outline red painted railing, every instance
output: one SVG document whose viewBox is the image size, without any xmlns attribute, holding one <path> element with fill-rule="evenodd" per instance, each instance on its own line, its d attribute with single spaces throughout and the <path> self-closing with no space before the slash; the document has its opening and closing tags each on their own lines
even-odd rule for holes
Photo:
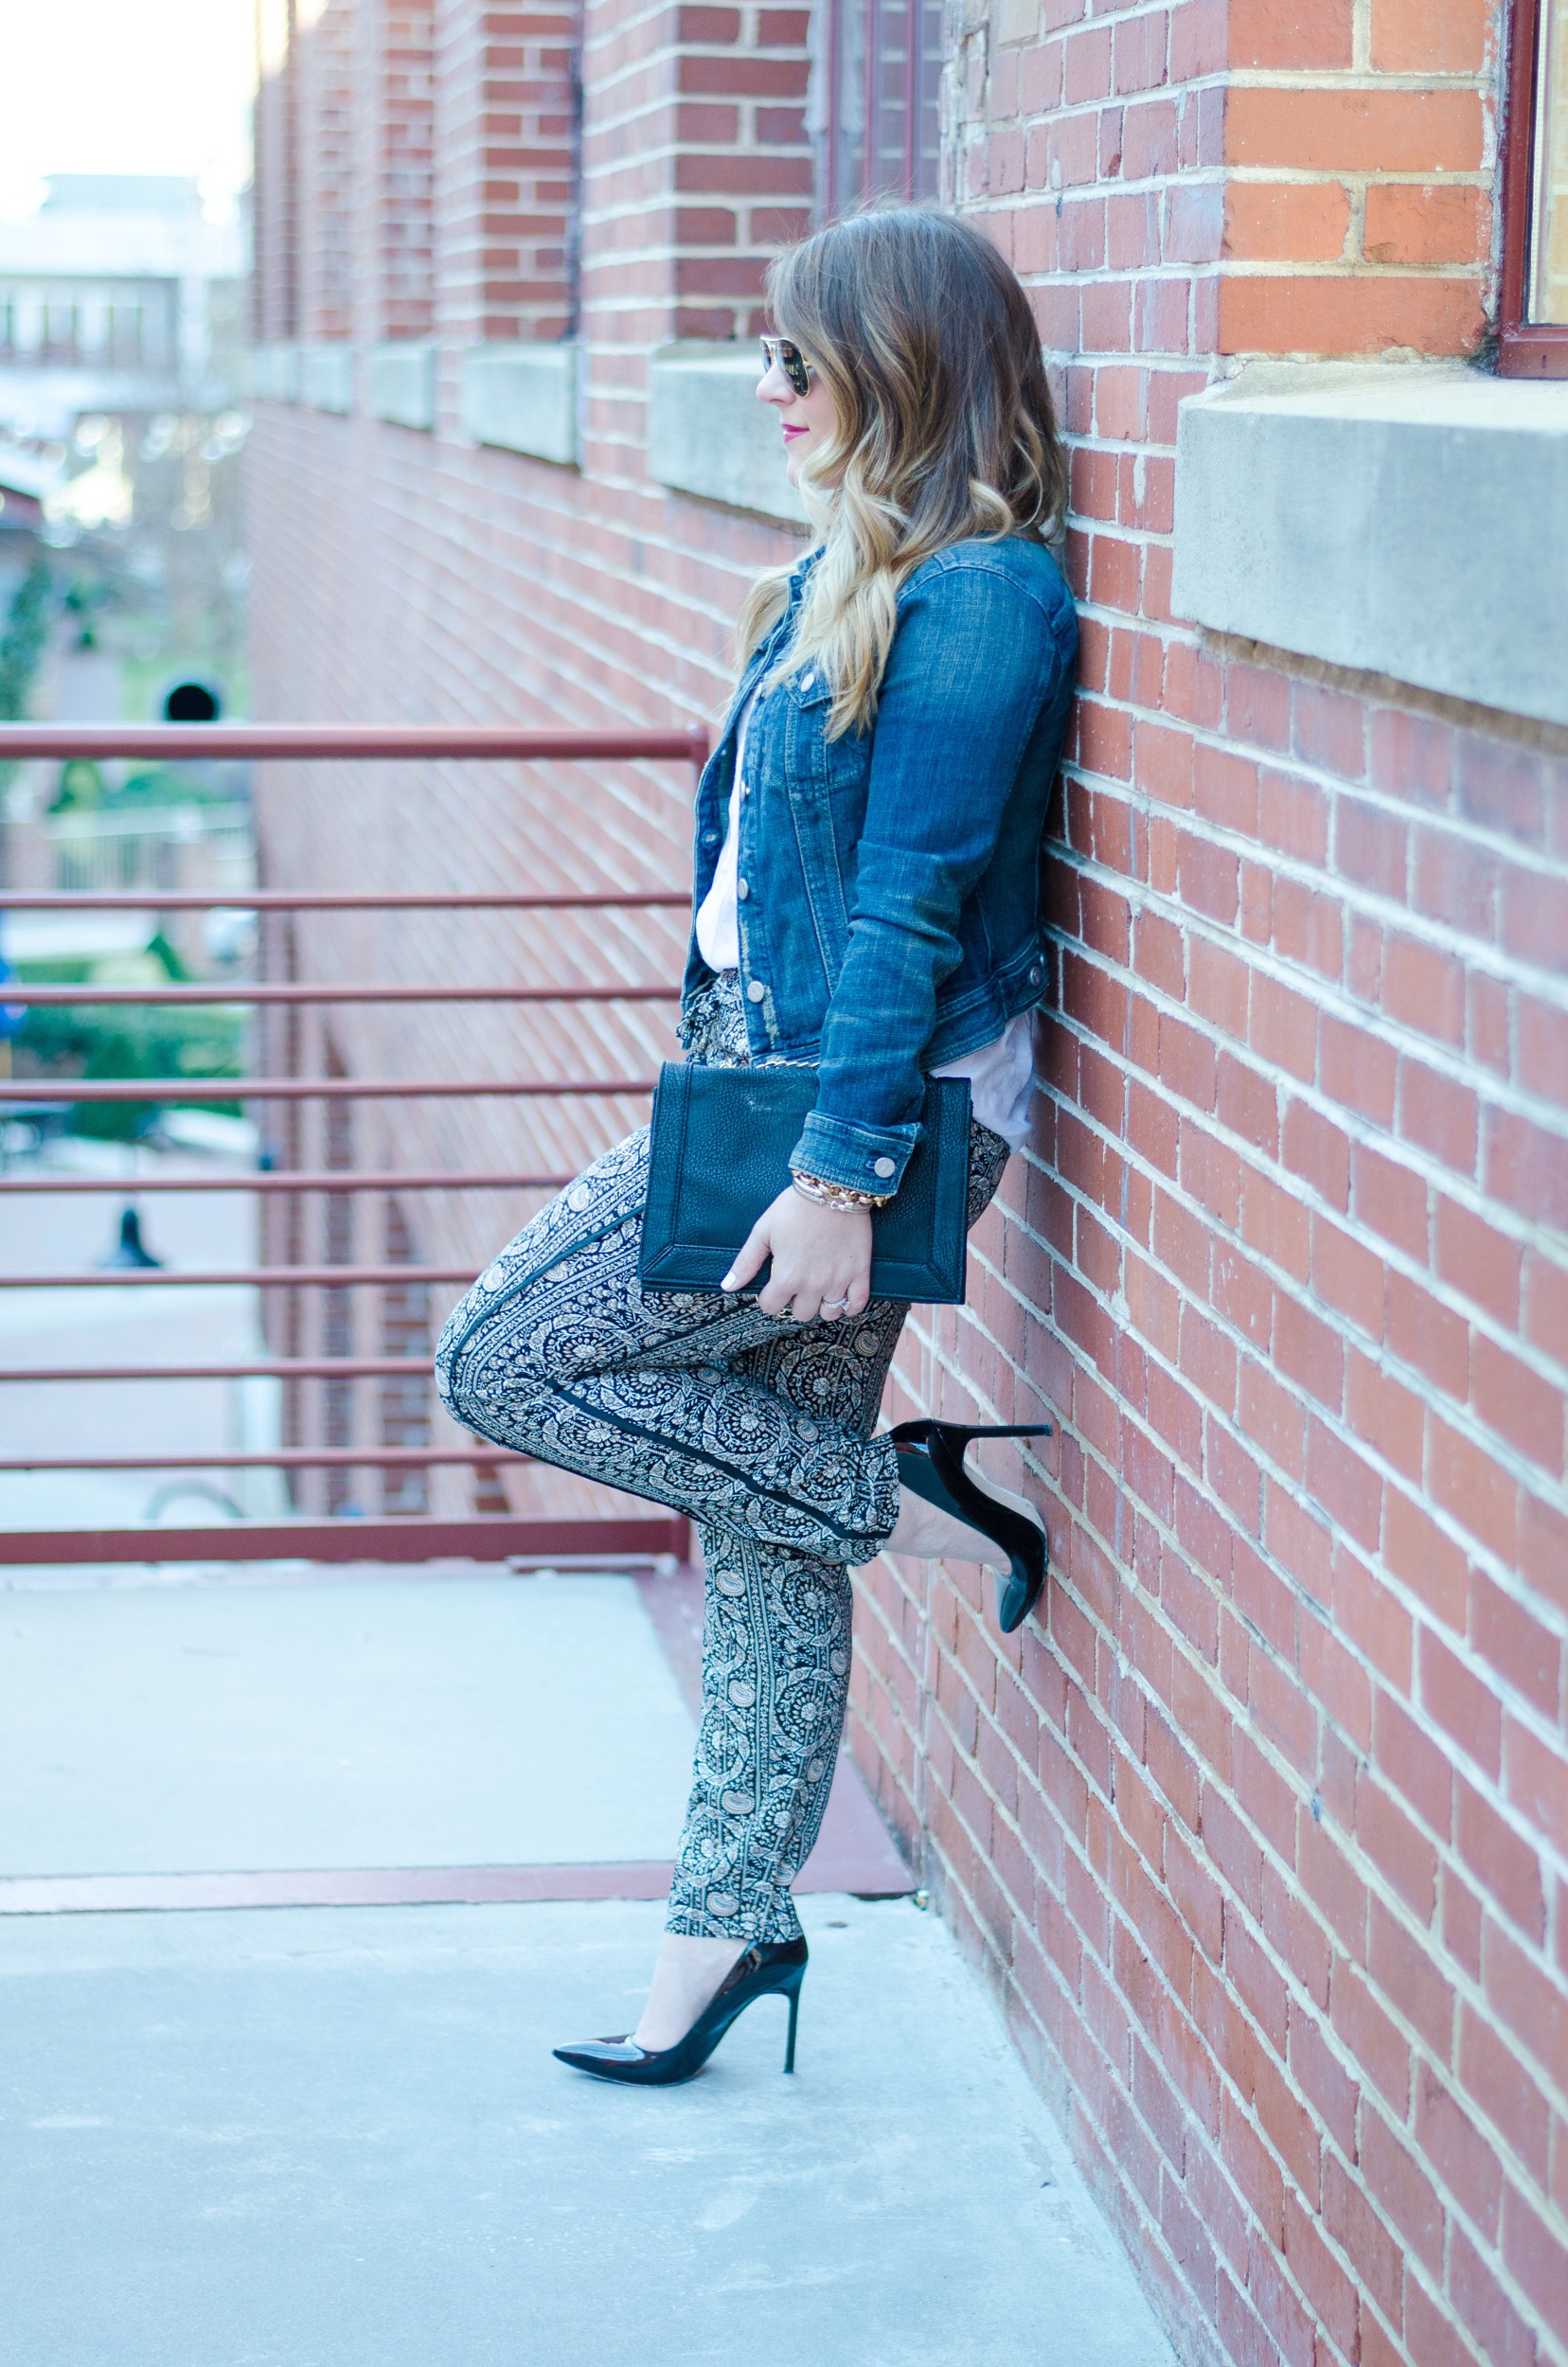
<svg viewBox="0 0 1568 2367">
<path fill-rule="evenodd" d="M 494 1512 L 447 1519 L 424 1513 L 234 1522 L 196 1528 L 15 1529 L 0 1537 L 0 1562 L 234 1560 L 288 1557 L 321 1561 L 447 1557 L 561 1559 L 686 1556 L 686 1522 L 651 1507 L 646 1517 L 541 1521 Z M 603 732 L 340 725 L 137 727 L 0 725 L 0 758 L 462 758 L 704 762 L 704 731 Z M 10 1111 L 101 1104 L 291 1103 L 647 1095 L 652 1078 L 572 1076 L 542 1079 L 263 1076 L 234 1077 L 27 1077 L 0 1083 L 0 1120 Z M 4 983 L 0 1002 L 36 1008 L 249 1006 L 258 1009 L 371 1005 L 609 1005 L 674 1001 L 670 982 L 530 985 L 221 979 L 149 987 Z M 566 1174 L 431 1169 L 368 1170 L 347 1166 L 172 1177 L 0 1173 L 0 1199 L 34 1194 L 116 1196 L 225 1192 L 355 1195 L 561 1187 Z M 258 1451 L 140 1453 L 129 1436 L 124 1451 L 0 1455 L 0 1471 L 419 1470 L 459 1466 L 478 1474 L 524 1465 L 527 1458 L 484 1445 L 282 1447 Z M 467 1284 L 473 1271 L 438 1263 L 323 1263 L 197 1270 L 160 1268 L 0 1273 L 0 1290 L 161 1290 L 230 1284 L 328 1291 Z M 258 914 L 649 911 L 685 907 L 682 892 L 295 892 L 257 889 L 241 899 Z M 0 1384 L 44 1386 L 99 1381 L 406 1379 L 426 1368 L 412 1356 L 267 1356 L 252 1360 L 108 1365 L 74 1361 L 0 1367 Z M 235 895 L 149 890 L 115 893 L 0 892 L 0 911 L 194 913 L 233 905 Z"/>
</svg>

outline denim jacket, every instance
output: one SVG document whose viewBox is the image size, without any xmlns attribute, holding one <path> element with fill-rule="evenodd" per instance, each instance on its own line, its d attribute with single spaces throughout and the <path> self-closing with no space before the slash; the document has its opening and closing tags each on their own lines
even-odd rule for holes
<svg viewBox="0 0 1568 2367">
<path fill-rule="evenodd" d="M 1019 537 L 953 544 L 921 564 L 903 584 L 873 730 L 826 739 L 831 687 L 811 668 L 759 696 L 751 717 L 739 824 L 739 968 L 753 1062 L 816 1061 L 820 1088 L 791 1163 L 825 1180 L 879 1193 L 895 1192 L 918 1136 L 925 1073 L 994 1041 L 1011 1017 L 1040 1001 L 1046 974 L 1041 911 L 1041 845 L 1072 694 L 1078 633 L 1071 596 L 1047 548 Z M 787 609 L 745 668 L 697 792 L 694 911 L 707 893 L 723 842 L 740 712 L 793 632 L 814 552 L 792 575 Z M 692 934 L 683 997 L 687 1001 L 709 974 Z"/>
</svg>

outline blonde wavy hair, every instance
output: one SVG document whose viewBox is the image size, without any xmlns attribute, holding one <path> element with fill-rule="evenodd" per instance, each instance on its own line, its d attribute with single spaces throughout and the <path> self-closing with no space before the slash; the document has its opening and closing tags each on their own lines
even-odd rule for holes
<svg viewBox="0 0 1568 2367">
<path fill-rule="evenodd" d="M 911 572 L 934 553 L 966 539 L 1022 535 L 1040 542 L 1060 534 L 1066 508 L 1066 466 L 1032 314 L 1018 279 L 989 241 L 961 220 L 902 207 L 864 213 L 829 225 L 775 259 L 768 276 L 768 299 L 777 332 L 795 343 L 832 394 L 838 425 L 829 444 L 803 458 L 797 487 L 822 544 L 790 649 L 767 679 L 769 686 L 813 664 L 835 689 L 827 736 L 870 729 L 895 629 L 897 593 Z M 789 566 L 767 572 L 748 591 L 737 626 L 741 668 L 786 606 Z"/>
</svg>

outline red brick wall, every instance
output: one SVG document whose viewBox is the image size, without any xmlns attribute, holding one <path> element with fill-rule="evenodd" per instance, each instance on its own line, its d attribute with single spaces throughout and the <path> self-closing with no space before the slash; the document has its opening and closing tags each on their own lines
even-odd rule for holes
<svg viewBox="0 0 1568 2367">
<path fill-rule="evenodd" d="M 993 50 L 959 93 L 959 184 L 1034 289 L 1074 437 L 1073 581 L 1083 602 L 1081 700 L 1054 839 L 1058 988 L 1042 1041 L 1039 1154 L 987 1221 L 971 1309 L 924 1325 L 909 1400 L 1060 1421 L 1043 1466 L 1058 1581 L 1043 1629 L 998 1650 L 971 1575 L 880 1571 L 858 1698 L 902 1830 L 931 1835 L 937 1886 L 1189 2342 L 1238 2358 L 1486 2361 L 1566 2355 L 1568 1780 L 1561 1749 L 1568 1553 L 1562 1486 L 1568 1314 L 1563 955 L 1568 940 L 1568 739 L 1190 631 L 1168 603 L 1176 406 L 1225 350 L 1464 349 L 1478 339 L 1488 284 L 1492 26 L 1481 10 L 1184 7 L 1103 12 L 1046 0 L 1039 34 Z"/>
<path fill-rule="evenodd" d="M 297 334 L 297 114 L 300 44 L 292 33 L 292 0 L 260 0 L 257 16 L 258 86 L 253 116 L 252 276 L 250 315 L 251 335 L 261 345 L 286 341 Z"/>
<path fill-rule="evenodd" d="M 970 1307 L 911 1326 L 896 1401 L 1055 1421 L 1059 1436 L 1022 1470 L 1048 1514 L 1056 1573 L 1043 1617 L 999 1645 L 976 1572 L 882 1562 L 862 1586 L 852 1740 L 1157 2295 L 1184 2358 L 1444 2367 L 1568 2360 L 1568 1766 L 1562 1747 L 1568 1566 L 1563 1425 L 1568 1322 L 1568 736 L 1195 632 L 1169 608 L 1176 406 L 1233 349 L 1467 348 L 1490 305 L 1494 17 L 1457 7 L 1089 9 L 1085 0 L 1006 0 L 968 14 L 946 95 L 951 181 L 1033 289 L 1075 450 L 1069 567 L 1084 607 L 1082 693 L 1050 848 L 1056 981 L 1042 1033 L 1035 1135 L 977 1237 Z M 580 472 L 466 448 L 448 412 L 437 436 L 265 408 L 254 437 L 258 684 L 265 713 L 658 720 L 716 711 L 740 585 L 789 539 L 649 483 L 641 461 L 648 350 L 679 329 L 750 327 L 758 254 L 801 201 L 804 151 L 762 113 L 799 97 L 802 21 L 759 9 L 610 10 L 588 10 L 582 224 L 587 444 Z M 268 785 L 268 860 L 277 880 L 659 881 L 685 877 L 688 779 L 676 770 L 430 770 Z M 313 960 L 470 974 L 675 975 L 679 929 L 613 922 L 553 939 L 498 925 L 317 937 Z M 629 1009 L 576 1032 L 547 1014 L 497 1023 L 460 1048 L 449 1022 L 343 1023 L 337 1041 L 357 1074 L 484 1057 L 497 1071 L 656 1058 L 665 1022 Z M 497 1105 L 462 1126 L 411 1105 L 359 1116 L 360 1159 L 573 1157 L 635 1114 L 603 1100 L 579 1114 Z M 519 1211 L 502 1202 L 405 1211 L 426 1254 L 482 1256 Z M 442 337 L 465 340 L 461 222 L 437 205 Z M 1340 128 L 1304 155 L 1287 143 L 1298 115 Z M 438 176 L 462 136 L 437 100 Z"/>
<path fill-rule="evenodd" d="M 377 100 L 362 128 L 372 145 L 380 203 L 379 242 L 380 312 L 374 333 L 388 340 L 429 337 L 434 327 L 434 13 L 431 0 L 389 0 L 365 27 L 365 62 Z"/>
<path fill-rule="evenodd" d="M 1223 150 L 1227 169 L 1219 349 L 1223 352 L 1443 354 L 1472 349 L 1480 341 L 1494 232 L 1499 10 L 1487 0 L 1232 0 Z"/>
<path fill-rule="evenodd" d="M 349 337 L 354 328 L 355 293 L 352 261 L 362 193 L 355 169 L 355 29 L 352 0 L 313 0 L 311 7 L 297 9 L 309 27 L 297 36 L 299 131 L 296 166 L 299 213 L 299 336 L 330 342 Z"/>
<path fill-rule="evenodd" d="M 576 97 L 573 80 L 573 0 L 550 0 L 527 9 L 485 6 L 484 0 L 451 0 L 437 10 L 435 37 L 436 185 L 439 227 L 441 327 L 460 343 L 535 337 L 557 339 L 571 329 L 575 297 L 568 262 L 576 146 Z"/>
</svg>

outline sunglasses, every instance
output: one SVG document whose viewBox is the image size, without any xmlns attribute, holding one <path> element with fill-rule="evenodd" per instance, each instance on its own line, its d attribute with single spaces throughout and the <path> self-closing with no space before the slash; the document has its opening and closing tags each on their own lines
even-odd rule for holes
<svg viewBox="0 0 1568 2367">
<path fill-rule="evenodd" d="M 776 364 L 782 371 L 797 397 L 804 398 L 810 391 L 815 373 L 797 347 L 788 339 L 765 335 L 760 338 L 765 371 Z"/>
</svg>

